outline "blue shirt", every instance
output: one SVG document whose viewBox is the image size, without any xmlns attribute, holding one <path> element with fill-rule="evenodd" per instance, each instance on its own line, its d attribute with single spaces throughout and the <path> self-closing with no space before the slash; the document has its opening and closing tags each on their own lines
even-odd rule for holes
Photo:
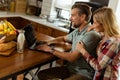
<svg viewBox="0 0 120 80">
<path fill-rule="evenodd" d="M 89 25 L 88 25 L 86 26 L 85 27 L 81 32 L 77 29 L 72 32 L 71 33 L 67 35 L 67 41 L 68 39 L 71 43 L 72 41 L 72 47 L 71 51 L 74 51 L 77 43 L 81 41 L 84 43 L 85 47 L 89 53 L 92 53 L 90 54 L 94 57 L 96 57 L 95 53 L 96 49 L 96 47 L 98 44 L 100 40 L 100 36 L 97 32 L 92 30 L 93 31 L 87 32 L 87 29 Z M 94 70 L 86 61 L 81 55 L 79 58 L 79 59 L 72 63 L 69 63 L 68 61 L 67 65 L 68 69 L 72 72 L 75 73 L 80 74 L 87 77 L 91 79 L 92 78 L 94 74 Z"/>
</svg>

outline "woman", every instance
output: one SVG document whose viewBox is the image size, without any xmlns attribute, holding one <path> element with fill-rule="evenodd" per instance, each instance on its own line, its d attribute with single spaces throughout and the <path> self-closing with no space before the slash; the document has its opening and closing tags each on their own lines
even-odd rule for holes
<svg viewBox="0 0 120 80">
<path fill-rule="evenodd" d="M 99 44 L 97 48 L 97 59 L 91 56 L 85 48 L 85 46 L 82 42 L 82 41 L 77 44 L 76 50 L 79 51 L 86 60 L 91 66 L 92 67 L 95 69 L 95 74 L 93 80 L 117 80 L 118 78 L 118 68 L 120 64 L 120 37 L 119 28 L 116 22 L 117 22 L 115 18 L 115 16 L 111 8 L 106 7 L 102 7 L 104 8 L 101 8 L 97 10 L 93 13 L 93 20 L 94 22 L 92 27 L 93 29 L 101 34 L 102 32 L 102 39 Z"/>
</svg>

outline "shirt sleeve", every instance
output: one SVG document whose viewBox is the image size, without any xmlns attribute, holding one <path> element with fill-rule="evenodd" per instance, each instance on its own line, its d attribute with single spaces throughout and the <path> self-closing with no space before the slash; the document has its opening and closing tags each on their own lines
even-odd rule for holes
<svg viewBox="0 0 120 80">
<path fill-rule="evenodd" d="M 100 71 L 98 70 L 102 70 L 105 66 L 106 68 L 107 63 L 108 65 L 109 63 L 114 57 L 115 56 L 118 49 L 118 43 L 116 42 L 108 42 L 110 43 L 105 42 L 99 50 L 99 55 L 97 59 L 96 59 L 89 54 L 87 53 L 84 55 L 83 56 L 86 60 L 94 69 Z"/>
<path fill-rule="evenodd" d="M 70 33 L 66 36 L 68 41 L 71 42 L 73 41 L 74 36 L 76 33 L 77 29 L 76 29 Z"/>
<path fill-rule="evenodd" d="M 85 34 L 83 39 L 82 40 L 83 44 L 84 42 L 85 47 L 89 53 L 93 52 L 93 50 L 95 50 L 100 40 L 100 34 L 98 34 L 98 33 L 94 31 L 89 31 L 91 32 L 88 32 Z M 91 48 L 91 46 L 92 46 L 92 47 Z"/>
</svg>

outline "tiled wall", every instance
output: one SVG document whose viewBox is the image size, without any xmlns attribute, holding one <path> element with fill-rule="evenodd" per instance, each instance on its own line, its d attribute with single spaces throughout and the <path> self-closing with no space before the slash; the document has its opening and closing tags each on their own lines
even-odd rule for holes
<svg viewBox="0 0 120 80">
<path fill-rule="evenodd" d="M 34 6 L 36 6 L 36 0 L 28 0 L 28 4 Z"/>
<path fill-rule="evenodd" d="M 54 15 L 54 4 L 55 0 L 43 0 L 42 4 L 42 8 L 41 13 L 43 15 L 51 15 L 49 16 Z"/>
</svg>

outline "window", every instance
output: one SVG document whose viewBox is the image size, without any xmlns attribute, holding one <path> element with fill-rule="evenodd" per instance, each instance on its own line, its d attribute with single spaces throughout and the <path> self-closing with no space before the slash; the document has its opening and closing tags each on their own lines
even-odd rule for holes
<svg viewBox="0 0 120 80">
<path fill-rule="evenodd" d="M 70 16 L 70 11 L 69 10 L 59 9 L 58 10 L 58 16 L 57 17 L 61 19 L 69 20 Z"/>
<path fill-rule="evenodd" d="M 61 10 L 61 15 L 60 16 L 66 19 L 69 19 L 70 15 L 70 12 L 66 10 Z"/>
<path fill-rule="evenodd" d="M 89 2 L 89 0 L 56 0 L 55 3 L 55 7 L 64 9 L 69 10 L 70 10 L 72 5 L 77 1 Z"/>
<path fill-rule="evenodd" d="M 89 0 L 56 0 L 55 5 L 55 6 L 57 13 L 57 18 L 69 20 L 70 16 L 70 11 L 72 6 L 75 2 L 80 1 L 89 2 Z"/>
<path fill-rule="evenodd" d="M 55 5 L 55 7 L 68 10 L 70 9 L 72 2 L 72 0 L 56 0 Z"/>
</svg>

